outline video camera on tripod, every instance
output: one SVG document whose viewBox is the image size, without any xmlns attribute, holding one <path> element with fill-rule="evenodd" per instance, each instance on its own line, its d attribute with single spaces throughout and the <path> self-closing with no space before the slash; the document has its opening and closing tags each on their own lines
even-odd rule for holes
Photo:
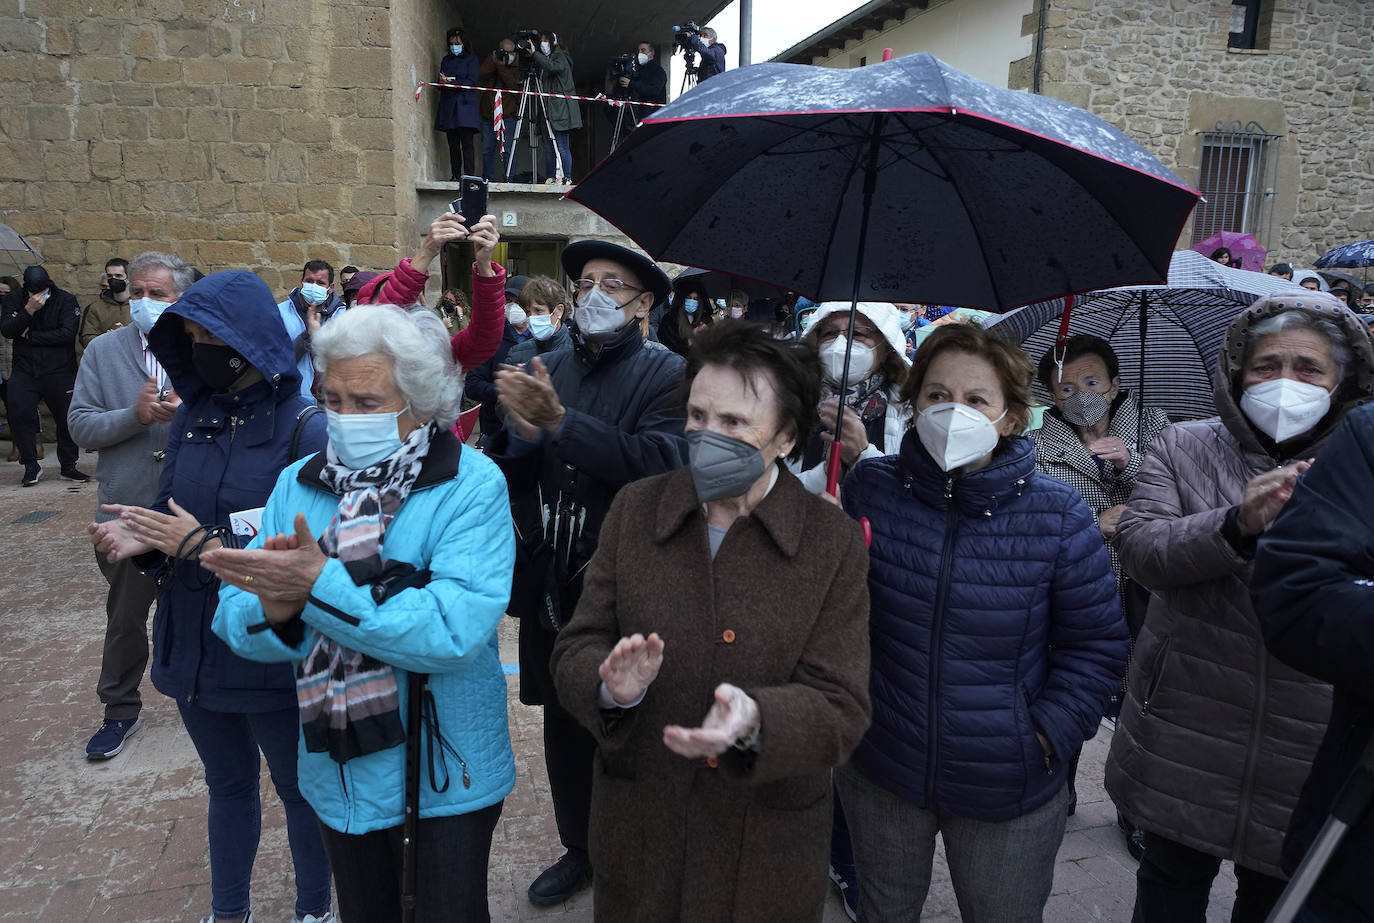
<svg viewBox="0 0 1374 923">
<path fill-rule="evenodd" d="M 700 26 L 693 21 L 689 21 L 680 25 L 673 26 L 674 38 L 674 54 L 682 51 L 685 68 L 681 90 L 682 93 L 697 83 L 699 70 L 696 64 L 697 52 L 692 42 L 692 38 L 699 38 L 702 30 Z"/>
<path fill-rule="evenodd" d="M 613 80 L 621 78 L 634 79 L 638 72 L 637 54 L 631 53 L 623 53 L 612 58 L 609 65 L 610 75 Z"/>
<path fill-rule="evenodd" d="M 673 26 L 675 48 L 682 50 L 685 55 L 691 55 L 695 53 L 689 37 L 700 37 L 701 27 L 693 21 L 689 21 L 683 24 Z"/>
</svg>

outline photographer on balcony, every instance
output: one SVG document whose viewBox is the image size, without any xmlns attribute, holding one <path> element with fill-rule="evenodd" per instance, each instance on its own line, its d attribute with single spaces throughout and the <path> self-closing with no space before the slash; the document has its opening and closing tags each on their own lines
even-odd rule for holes
<svg viewBox="0 0 1374 923">
<path fill-rule="evenodd" d="M 705 26 L 694 32 L 685 28 L 683 39 L 687 47 L 701 55 L 698 74 L 698 84 L 725 71 L 726 67 L 725 57 L 727 48 L 722 44 L 718 43 L 716 31 L 711 27 Z"/>
<path fill-rule="evenodd" d="M 579 109 L 576 100 L 541 97 L 553 135 L 545 154 L 546 182 L 571 183 L 572 178 L 569 132 L 583 128 Z M 540 32 L 537 45 L 531 39 L 522 37 L 518 47 L 526 54 L 530 55 L 541 72 L 542 89 L 546 93 L 572 95 L 576 93 L 573 75 L 573 60 L 569 52 L 559 44 L 556 32 Z"/>
<path fill-rule="evenodd" d="M 640 103 L 664 104 L 667 100 L 667 73 L 658 62 L 657 50 L 650 42 L 640 41 L 633 55 L 622 56 L 614 61 L 612 69 L 613 83 L 611 90 L 611 98 Z M 623 68 L 616 67 L 622 62 L 631 66 Z M 632 59 L 632 64 L 625 59 Z M 632 107 L 631 114 L 636 113 Z"/>
</svg>

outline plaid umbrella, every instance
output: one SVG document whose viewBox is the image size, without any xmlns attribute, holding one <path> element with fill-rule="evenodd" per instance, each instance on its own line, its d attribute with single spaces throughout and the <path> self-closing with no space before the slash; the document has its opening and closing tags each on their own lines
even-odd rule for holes
<svg viewBox="0 0 1374 923">
<path fill-rule="evenodd" d="M 1211 376 L 1227 329 L 1242 309 L 1265 295 L 1303 291 L 1298 285 L 1276 276 L 1224 267 L 1189 249 L 1173 253 L 1166 285 L 1125 287 L 1101 290 L 1076 298 L 1071 309 L 1071 334 L 1093 334 L 1110 342 L 1119 357 L 1122 383 L 1134 384 L 1137 403 L 1160 407 L 1174 420 L 1206 418 L 1215 414 Z M 1054 346 L 1065 300 L 1051 299 L 988 320 L 987 328 L 1021 344 L 1035 362 Z M 1039 396 L 1048 402 L 1049 396 L 1040 391 Z"/>
</svg>

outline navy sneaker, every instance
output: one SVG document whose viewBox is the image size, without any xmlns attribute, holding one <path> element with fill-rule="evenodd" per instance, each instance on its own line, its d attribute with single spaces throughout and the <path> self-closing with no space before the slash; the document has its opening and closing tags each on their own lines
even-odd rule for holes
<svg viewBox="0 0 1374 923">
<path fill-rule="evenodd" d="M 61 479 L 82 483 L 90 481 L 90 477 L 73 466 L 73 467 L 62 469 L 60 475 Z"/>
<path fill-rule="evenodd" d="M 34 463 L 26 465 L 23 477 L 21 483 L 23 487 L 29 487 L 37 484 L 42 475 L 42 469 L 38 464 Z"/>
<path fill-rule="evenodd" d="M 132 719 L 112 720 L 106 719 L 87 744 L 86 751 L 86 759 L 94 761 L 109 759 L 117 755 L 121 752 L 128 737 L 138 731 L 141 726 L 141 719 L 136 717 Z"/>
</svg>

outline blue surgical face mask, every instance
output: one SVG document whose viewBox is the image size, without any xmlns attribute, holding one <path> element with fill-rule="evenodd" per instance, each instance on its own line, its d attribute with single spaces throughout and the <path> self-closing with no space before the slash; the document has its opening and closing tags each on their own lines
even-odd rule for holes
<svg viewBox="0 0 1374 923">
<path fill-rule="evenodd" d="M 403 411 L 365 414 L 344 414 L 326 409 L 329 444 L 334 455 L 343 466 L 356 470 L 376 464 L 394 453 L 402 444 L 397 419 Z"/>
<path fill-rule="evenodd" d="M 463 45 L 459 44 L 453 44 L 449 46 L 449 48 L 451 53 L 455 56 L 461 55 L 463 51 Z"/>
<path fill-rule="evenodd" d="M 316 283 L 302 283 L 300 290 L 302 296 L 305 301 L 310 304 L 319 304 L 324 302 L 328 296 L 328 292 L 327 288 Z"/>
<path fill-rule="evenodd" d="M 146 298 L 132 299 L 129 303 L 132 322 L 146 337 L 164 311 L 174 303 L 161 302 L 150 298 Z"/>
<path fill-rule="evenodd" d="M 545 341 L 552 337 L 555 331 L 551 315 L 530 315 L 528 319 L 529 330 L 536 340 Z"/>
<path fill-rule="evenodd" d="M 692 315 L 696 314 L 700 306 L 698 299 L 684 299 L 683 306 L 687 314 Z"/>
</svg>

